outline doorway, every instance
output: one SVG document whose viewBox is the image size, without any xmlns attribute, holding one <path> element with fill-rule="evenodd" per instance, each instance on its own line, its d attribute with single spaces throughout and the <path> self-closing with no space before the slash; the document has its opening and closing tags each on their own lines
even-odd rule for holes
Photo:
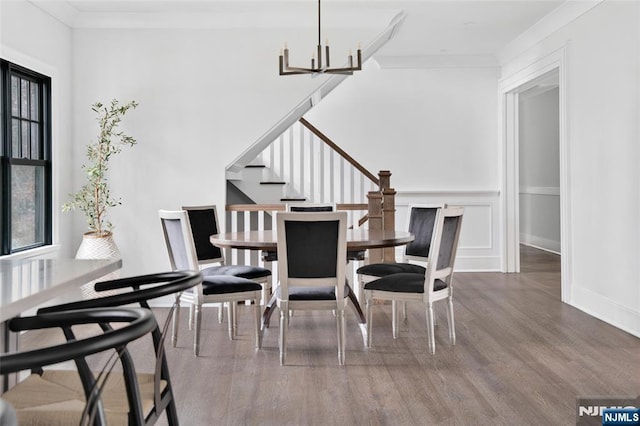
<svg viewBox="0 0 640 426">
<path fill-rule="evenodd" d="M 565 71 L 566 55 L 563 48 L 523 68 L 512 76 L 503 79 L 500 84 L 503 130 L 502 134 L 504 163 L 502 195 L 503 205 L 503 272 L 520 272 L 520 254 L 521 232 L 523 240 L 528 238 L 528 244 L 537 245 L 563 254 L 560 259 L 561 269 L 561 300 L 570 304 L 571 270 L 569 172 L 568 139 L 566 135 L 566 75 Z M 522 166 L 530 172 L 524 178 L 524 193 L 521 201 L 520 150 L 521 125 L 526 125 L 527 118 L 520 117 L 521 99 L 532 99 L 539 95 L 552 91 L 557 91 L 557 133 L 558 137 L 556 177 L 556 182 L 541 180 L 526 181 L 531 178 L 531 169 L 538 173 L 541 166 L 537 161 Z M 543 206 L 547 202 L 544 212 L 556 214 L 556 232 L 559 227 L 559 237 L 539 227 L 540 223 L 534 224 L 531 218 L 527 219 L 523 217 L 522 221 L 530 220 L 521 227 L 521 203 L 527 208 L 533 205 Z M 553 196 L 558 207 L 550 209 L 550 201 Z M 532 154 L 530 148 L 526 158 Z M 546 220 L 547 225 L 554 220 Z M 538 226 L 533 233 L 534 225 Z M 551 92 L 548 96 L 554 96 Z"/>
<path fill-rule="evenodd" d="M 518 153 L 519 161 L 518 170 L 519 206 L 520 272 L 530 271 L 541 266 L 540 260 L 545 259 L 545 270 L 555 266 L 560 273 L 561 236 L 560 227 L 560 187 L 559 102 L 558 71 L 556 69 L 534 80 L 518 90 Z"/>
</svg>

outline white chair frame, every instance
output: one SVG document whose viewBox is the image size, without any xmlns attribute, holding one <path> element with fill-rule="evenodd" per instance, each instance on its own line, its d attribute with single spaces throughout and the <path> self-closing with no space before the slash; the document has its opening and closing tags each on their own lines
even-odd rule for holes
<svg viewBox="0 0 640 426">
<path fill-rule="evenodd" d="M 228 329 L 229 337 L 232 341 L 237 335 L 236 307 L 239 301 L 252 300 L 255 317 L 255 340 L 256 350 L 261 348 L 262 335 L 260 329 L 261 318 L 260 305 L 261 291 L 232 293 L 209 295 L 204 295 L 202 285 L 195 286 L 192 293 L 188 292 L 176 295 L 178 304 L 174 316 L 172 331 L 172 346 L 176 347 L 178 332 L 180 300 L 185 300 L 190 304 L 189 327 L 194 333 L 194 354 L 199 357 L 202 306 L 209 303 L 226 304 L 228 312 Z M 178 270 L 174 256 L 170 246 L 169 237 L 164 220 L 179 220 L 185 245 L 184 249 L 187 256 L 187 261 L 191 270 L 199 271 L 200 267 L 197 257 L 187 211 L 183 210 L 175 211 L 159 210 L 159 216 L 161 220 L 165 241 L 167 245 L 172 270 Z"/>
<path fill-rule="evenodd" d="M 345 296 L 344 292 L 346 281 L 346 242 L 347 212 L 324 212 L 320 213 L 308 212 L 276 212 L 275 217 L 277 225 L 278 249 L 278 274 L 280 282 L 277 302 L 280 312 L 280 336 L 279 340 L 280 352 L 280 364 L 284 366 L 286 359 L 286 349 L 287 331 L 289 324 L 290 311 L 301 310 L 325 310 L 334 311 L 337 323 L 338 343 L 338 360 L 340 365 L 344 365 L 345 359 L 345 323 L 344 312 L 348 300 Z M 338 247 L 336 261 L 336 276 L 324 278 L 295 278 L 289 277 L 285 220 L 314 222 L 323 221 L 338 221 Z M 324 286 L 333 286 L 335 290 L 336 300 L 289 300 L 289 287 L 321 287 Z"/>
<path fill-rule="evenodd" d="M 430 353 L 435 354 L 435 339 L 434 332 L 435 320 L 433 308 L 434 301 L 447 300 L 447 315 L 450 343 L 454 346 L 456 341 L 453 306 L 453 284 L 452 280 L 462 220 L 462 216 L 464 211 L 463 207 L 453 207 L 439 208 L 430 249 L 431 258 L 440 253 L 440 248 L 443 234 L 445 218 L 454 217 L 460 217 L 455 233 L 450 264 L 441 269 L 437 269 L 437 261 L 428 262 L 425 274 L 424 293 L 406 293 L 365 289 L 367 328 L 367 340 L 366 345 L 369 349 L 372 344 L 372 308 L 374 299 L 383 300 L 389 300 L 393 302 L 422 302 L 426 307 L 426 318 Z M 393 337 L 397 339 L 398 331 L 397 310 L 392 306 L 392 319 Z M 436 278 L 443 281 L 448 285 L 445 289 L 434 291 L 434 285 Z"/>
</svg>

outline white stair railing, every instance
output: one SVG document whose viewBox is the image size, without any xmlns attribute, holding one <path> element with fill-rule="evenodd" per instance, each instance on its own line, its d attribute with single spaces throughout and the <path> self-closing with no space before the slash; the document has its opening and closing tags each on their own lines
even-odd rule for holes
<svg viewBox="0 0 640 426">
<path fill-rule="evenodd" d="M 367 202 L 367 193 L 377 189 L 379 184 L 378 179 L 370 173 L 305 120 L 301 119 L 289 128 L 261 153 L 256 161 L 268 166 L 271 174 L 288 183 L 289 194 L 284 194 L 284 198 L 302 196 L 307 202 L 318 203 L 354 204 Z"/>
</svg>

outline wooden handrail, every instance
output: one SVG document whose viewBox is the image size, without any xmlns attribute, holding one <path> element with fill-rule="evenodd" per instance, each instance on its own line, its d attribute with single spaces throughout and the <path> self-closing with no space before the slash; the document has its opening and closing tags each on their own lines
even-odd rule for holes
<svg viewBox="0 0 640 426">
<path fill-rule="evenodd" d="M 380 182 L 378 178 L 370 172 L 363 166 L 349 155 L 324 134 L 302 117 L 298 121 L 309 130 L 343 158 L 364 175 L 375 184 L 379 186 Z"/>
<path fill-rule="evenodd" d="M 224 207 L 226 211 L 246 212 L 269 211 L 284 211 L 286 206 L 285 204 L 229 204 Z M 356 203 L 352 204 L 336 204 L 336 210 L 343 211 L 353 211 L 366 210 L 368 209 L 368 205 L 364 203 L 361 204 Z"/>
</svg>

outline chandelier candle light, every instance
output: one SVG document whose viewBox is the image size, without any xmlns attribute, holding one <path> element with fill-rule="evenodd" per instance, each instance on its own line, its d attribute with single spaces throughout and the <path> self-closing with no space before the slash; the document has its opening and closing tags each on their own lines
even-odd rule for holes
<svg viewBox="0 0 640 426">
<path fill-rule="evenodd" d="M 355 67 L 351 50 L 349 50 L 348 61 L 348 66 L 340 68 L 330 68 L 330 57 L 328 40 L 325 40 L 325 64 L 323 64 L 323 59 L 321 39 L 321 9 L 320 0 L 318 0 L 318 34 L 317 57 L 317 67 L 316 64 L 316 53 L 313 54 L 310 68 L 294 67 L 289 67 L 289 51 L 286 41 L 283 50 L 281 50 L 279 58 L 279 75 L 310 74 L 319 74 L 323 73 L 334 74 L 341 74 L 352 75 L 354 71 L 361 70 L 362 61 L 361 48 L 359 43 L 356 54 L 357 64 Z"/>
</svg>

